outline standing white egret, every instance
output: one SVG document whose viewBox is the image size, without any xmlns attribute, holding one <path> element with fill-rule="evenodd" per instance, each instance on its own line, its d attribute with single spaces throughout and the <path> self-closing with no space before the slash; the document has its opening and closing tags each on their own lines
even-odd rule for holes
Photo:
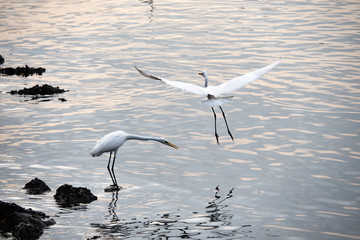
<svg viewBox="0 0 360 240">
<path fill-rule="evenodd" d="M 110 152 L 110 155 L 107 167 L 113 183 L 113 190 L 118 190 L 119 189 L 115 175 L 114 170 L 114 165 L 118 149 L 123 145 L 125 141 L 130 140 L 136 140 L 149 141 L 147 140 L 157 141 L 161 143 L 172 147 L 178 149 L 178 147 L 170 142 L 163 138 L 154 137 L 129 134 L 123 131 L 116 131 L 108 134 L 101 138 L 96 144 L 93 148 L 90 153 L 93 157 L 97 156 L 101 156 L 104 152 Z M 114 155 L 111 168 L 110 170 L 111 157 L 113 153 Z"/>
<path fill-rule="evenodd" d="M 169 85 L 191 93 L 203 96 L 207 96 L 207 100 L 202 102 L 211 107 L 214 115 L 215 127 L 215 135 L 218 145 L 219 143 L 216 124 L 216 115 L 214 107 L 219 107 L 221 111 L 225 121 L 228 133 L 233 141 L 234 139 L 229 129 L 225 114 L 221 106 L 231 101 L 232 96 L 225 96 L 221 97 L 221 95 L 230 93 L 239 89 L 243 87 L 249 83 L 258 79 L 267 72 L 273 68 L 280 63 L 283 59 L 279 59 L 279 60 L 267 66 L 257 70 L 241 76 L 234 78 L 219 85 L 215 86 L 208 86 L 208 79 L 206 71 L 199 73 L 201 75 L 205 78 L 205 83 L 203 87 L 190 83 L 169 80 L 152 75 L 146 73 L 135 66 L 135 69 L 142 75 L 148 78 L 159 80 Z"/>
</svg>

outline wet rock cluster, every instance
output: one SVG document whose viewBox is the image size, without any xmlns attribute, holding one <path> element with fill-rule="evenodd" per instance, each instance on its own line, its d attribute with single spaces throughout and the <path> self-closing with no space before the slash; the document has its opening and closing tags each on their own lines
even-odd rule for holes
<svg viewBox="0 0 360 240">
<path fill-rule="evenodd" d="M 55 94 L 67 92 L 69 90 L 65 90 L 58 87 L 54 87 L 50 85 L 46 84 L 45 84 L 41 86 L 40 85 L 36 85 L 30 88 L 25 88 L 18 90 L 13 90 L 9 92 L 10 94 L 15 95 L 13 94 L 24 95 L 30 95 L 34 96 L 30 99 L 32 100 L 35 100 L 39 98 L 46 98 L 46 96 L 54 95 Z M 57 99 L 63 102 L 68 101 L 64 98 L 59 98 Z"/>
<path fill-rule="evenodd" d="M 38 75 L 42 75 L 46 70 L 45 68 L 40 67 L 38 68 L 30 67 L 27 65 L 23 66 L 25 67 L 21 67 L 19 66 L 15 68 L 12 67 L 0 68 L 0 74 L 5 75 L 15 75 L 27 77 L 28 76 L 36 74 Z M 0 65 L 2 65 L 5 61 L 5 60 L 0 54 Z"/>
<path fill-rule="evenodd" d="M 19 66 L 15 68 L 12 67 L 0 68 L 0 73 L 4 75 L 15 75 L 27 77 L 28 76 L 36 74 L 38 75 L 42 75 L 46 70 L 45 68 L 40 67 L 38 68 L 30 67 L 27 65 L 23 66 L 25 67 L 21 67 Z"/>
<path fill-rule="evenodd" d="M 41 212 L 30 209 L 26 209 L 13 203 L 7 203 L 0 200 L 0 229 L 2 233 L 8 232 L 12 232 L 13 237 L 17 239 L 36 239 L 40 237 L 43 233 L 43 229 L 51 225 L 55 224 L 55 222 L 52 218 L 46 221 L 42 220 L 49 217 L 47 215 Z"/>
<path fill-rule="evenodd" d="M 50 85 L 46 84 L 42 85 L 43 86 L 36 85 L 30 88 L 26 88 L 18 90 L 13 90 L 9 92 L 10 94 L 29 95 L 51 95 L 53 94 L 66 92 L 68 90 L 61 89 L 58 87 L 54 87 Z"/>
<path fill-rule="evenodd" d="M 41 75 L 46 71 L 46 69 L 41 67 L 37 68 L 30 67 L 27 65 L 23 66 L 25 67 L 21 67 L 19 66 L 15 68 L 12 67 L 0 68 L 0 74 L 7 75 L 17 75 L 26 77 L 30 75 L 36 74 Z M 5 61 L 5 60 L 0 54 L 0 65 L 2 65 Z"/>
<path fill-rule="evenodd" d="M 6 234 L 11 233 L 13 238 L 27 240 L 38 239 L 43 233 L 43 229 L 56 223 L 54 219 L 42 220 L 50 217 L 44 213 L 39 211 L 35 211 L 31 209 L 26 209 L 14 203 L 9 203 L 0 201 L 0 238 L 3 237 L 7 238 L 12 236 Z M 78 205 L 81 203 L 89 203 L 97 199 L 97 197 L 91 193 L 89 189 L 82 187 L 73 187 L 67 184 L 64 184 L 58 188 L 54 197 L 57 203 L 62 207 L 70 207 Z M 36 178 L 25 184 L 24 188 L 28 194 L 42 194 L 52 190 L 41 180 Z"/>
<path fill-rule="evenodd" d="M 30 194 L 41 194 L 48 191 L 51 191 L 51 189 L 41 180 L 37 178 L 35 178 L 26 184 L 23 189 L 27 190 L 27 193 Z"/>
<path fill-rule="evenodd" d="M 78 205 L 81 203 L 90 203 L 95 200 L 97 200 L 97 197 L 91 193 L 92 192 L 88 189 L 83 187 L 74 187 L 70 185 L 66 184 L 64 184 L 58 188 L 54 197 L 56 201 L 60 206 L 65 207 L 69 207 L 73 206 Z"/>
<path fill-rule="evenodd" d="M 65 90 L 58 87 L 54 87 L 48 84 L 45 84 L 41 86 L 40 85 L 36 85 L 30 88 L 26 88 L 19 90 L 11 90 L 9 93 L 13 95 L 15 94 L 22 95 L 30 95 L 32 96 L 31 100 L 35 100 L 41 98 L 48 98 L 45 96 L 50 96 L 56 94 L 67 92 L 69 90 Z M 16 75 L 20 76 L 27 77 L 34 74 L 41 75 L 46 71 L 46 69 L 41 67 L 37 68 L 30 67 L 27 65 L 23 66 L 25 67 L 20 67 L 20 66 L 15 68 L 11 67 L 0 68 L 0 75 Z M 5 59 L 0 55 L 0 65 L 4 63 Z M 63 102 L 68 101 L 64 98 L 58 98 L 58 100 Z M 44 101 L 48 101 L 52 99 L 47 99 L 49 100 L 42 100 Z"/>
</svg>

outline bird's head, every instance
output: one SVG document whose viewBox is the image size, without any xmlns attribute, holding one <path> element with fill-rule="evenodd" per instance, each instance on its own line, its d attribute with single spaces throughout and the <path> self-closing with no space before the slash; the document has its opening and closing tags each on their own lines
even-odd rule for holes
<svg viewBox="0 0 360 240">
<path fill-rule="evenodd" d="M 207 76 L 207 72 L 205 71 L 201 71 L 203 72 L 199 72 L 198 75 L 200 75 L 206 78 Z"/>
</svg>

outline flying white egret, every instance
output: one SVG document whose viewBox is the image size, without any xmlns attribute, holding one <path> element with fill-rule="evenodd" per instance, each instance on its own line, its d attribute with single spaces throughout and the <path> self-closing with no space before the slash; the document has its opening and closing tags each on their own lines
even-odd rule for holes
<svg viewBox="0 0 360 240">
<path fill-rule="evenodd" d="M 219 85 L 215 86 L 208 86 L 208 78 L 206 70 L 198 74 L 201 75 L 205 78 L 205 83 L 203 87 L 190 83 L 169 80 L 152 75 L 146 73 L 135 66 L 135 68 L 140 74 L 144 76 L 155 80 L 159 80 L 173 87 L 175 87 L 188 92 L 203 96 L 207 96 L 207 99 L 202 102 L 211 107 L 214 115 L 215 129 L 215 135 L 218 145 L 219 143 L 216 124 L 216 115 L 214 107 L 219 107 L 221 111 L 225 121 L 228 133 L 233 141 L 234 139 L 229 129 L 225 114 L 221 106 L 231 101 L 232 96 L 221 96 L 221 95 L 230 93 L 239 89 L 243 87 L 249 83 L 258 79 L 267 72 L 273 68 L 280 63 L 283 59 L 279 59 L 279 60 L 267 66 L 257 70 L 241 76 L 234 78 Z"/>
<path fill-rule="evenodd" d="M 104 152 L 110 152 L 110 155 L 107 167 L 113 183 L 113 190 L 119 190 L 119 186 L 118 186 L 114 171 L 114 165 L 118 149 L 123 145 L 125 141 L 130 140 L 136 140 L 149 141 L 147 140 L 157 141 L 161 143 L 172 147 L 178 149 L 178 147 L 170 142 L 163 138 L 154 137 L 129 134 L 123 131 L 116 131 L 108 134 L 101 138 L 96 144 L 93 148 L 90 153 L 93 157 L 97 156 L 101 156 Z M 110 170 L 111 157 L 114 153 L 111 169 Z"/>
</svg>

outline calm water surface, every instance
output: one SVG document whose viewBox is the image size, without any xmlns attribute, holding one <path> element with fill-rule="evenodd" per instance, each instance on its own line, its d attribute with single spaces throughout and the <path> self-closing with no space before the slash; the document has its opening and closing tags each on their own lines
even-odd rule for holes
<svg viewBox="0 0 360 240">
<path fill-rule="evenodd" d="M 0 195 L 2 200 L 43 211 L 56 220 L 57 224 L 46 230 L 41 239 L 84 239 L 100 235 L 101 239 L 124 238 L 173 238 L 188 237 L 194 239 L 216 238 L 233 239 L 360 239 L 360 166 L 359 134 L 360 4 L 356 1 L 219 1 L 128 1 L 94 0 L 80 1 L 2 1 L 0 12 L 0 51 L 5 60 L 3 67 L 26 65 L 46 68 L 46 74 L 24 78 L 16 76 L 1 76 L 0 173 Z M 140 76 L 134 69 L 134 65 L 164 78 L 203 85 L 203 79 L 196 74 L 203 69 L 208 71 L 210 84 L 217 84 L 269 64 L 286 55 L 283 62 L 259 80 L 234 94 L 233 103 L 223 106 L 235 141 L 230 140 L 219 111 L 218 118 L 220 145 L 215 144 L 212 111 L 201 103 L 203 99 Z M 116 169 L 119 184 L 124 187 L 117 195 L 103 191 L 112 182 L 106 169 L 107 155 L 93 159 L 88 153 L 97 140 L 107 132 L 122 130 L 132 133 L 165 137 L 179 146 L 177 150 L 152 142 L 127 142 L 119 153 Z M 53 201 L 55 190 L 64 183 L 87 187 L 98 197 L 98 201 L 72 209 L 60 208 Z M 70 91 L 47 100 L 31 100 L 27 97 L 11 95 L 6 91 L 47 83 Z M 44 180 L 54 191 L 40 196 L 27 195 L 21 188 L 35 176 Z M 59 97 L 67 98 L 66 102 L 58 101 Z"/>
</svg>

